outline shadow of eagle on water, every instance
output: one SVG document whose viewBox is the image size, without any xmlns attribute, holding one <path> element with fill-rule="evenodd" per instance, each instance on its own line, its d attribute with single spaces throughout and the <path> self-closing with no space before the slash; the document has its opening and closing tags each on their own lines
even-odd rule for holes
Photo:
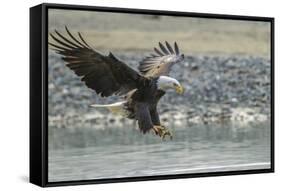
<svg viewBox="0 0 281 191">
<path fill-rule="evenodd" d="M 168 76 L 170 70 L 173 65 L 184 61 L 184 55 L 180 53 L 177 43 L 175 41 L 173 49 L 169 42 L 165 42 L 165 46 L 159 41 L 159 48 L 154 48 L 155 53 L 144 58 L 140 63 L 137 71 L 131 68 L 112 54 L 111 52 L 106 56 L 94 49 L 87 43 L 79 32 L 76 37 L 65 27 L 67 35 L 63 35 L 56 30 L 49 34 L 55 43 L 48 42 L 52 50 L 61 55 L 63 60 L 67 63 L 66 66 L 72 70 L 77 75 L 78 75 L 88 88 L 95 90 L 97 94 L 103 97 L 107 97 L 113 95 L 117 95 L 122 97 L 124 101 L 106 105 L 91 105 L 92 107 L 101 108 L 105 108 L 115 114 L 119 114 L 127 118 L 137 120 L 140 131 L 145 134 L 151 130 L 153 130 L 155 134 L 163 139 L 168 136 L 172 139 L 172 134 L 166 127 L 161 124 L 157 108 L 158 102 L 165 93 L 166 89 L 174 89 L 177 93 L 182 94 L 184 90 L 180 83 L 175 79 Z"/>
</svg>

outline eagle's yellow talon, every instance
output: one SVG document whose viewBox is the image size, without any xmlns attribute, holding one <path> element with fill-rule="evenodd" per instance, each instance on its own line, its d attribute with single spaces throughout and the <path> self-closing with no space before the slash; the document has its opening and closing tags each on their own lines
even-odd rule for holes
<svg viewBox="0 0 281 191">
<path fill-rule="evenodd" d="M 156 135 L 159 135 L 162 140 L 166 139 L 165 138 L 165 136 L 169 136 L 171 141 L 173 137 L 171 132 L 164 126 L 155 125 L 154 127 L 153 125 L 153 129 Z"/>
</svg>

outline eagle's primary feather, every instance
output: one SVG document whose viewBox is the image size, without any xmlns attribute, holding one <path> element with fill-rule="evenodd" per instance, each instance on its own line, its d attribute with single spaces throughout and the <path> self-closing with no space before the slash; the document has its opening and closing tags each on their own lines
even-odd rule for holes
<svg viewBox="0 0 281 191">
<path fill-rule="evenodd" d="M 48 43 L 52 46 L 55 47 L 55 51 L 59 54 L 63 56 L 62 59 L 67 62 L 67 67 L 74 71 L 78 76 L 82 77 L 81 79 L 87 86 L 95 91 L 102 96 L 110 96 L 114 94 L 121 95 L 125 94 L 131 90 L 137 88 L 139 80 L 143 77 L 137 72 L 119 60 L 111 53 L 107 56 L 100 53 L 89 46 L 82 37 L 79 32 L 80 41 L 75 38 L 69 31 L 66 27 L 67 33 L 70 39 L 68 39 L 61 34 L 57 31 L 54 32 L 62 39 L 59 39 L 52 34 L 50 35 L 56 43 Z"/>
<path fill-rule="evenodd" d="M 141 73 L 146 76 L 158 77 L 162 75 L 168 75 L 169 72 L 171 68 L 174 64 L 179 62 L 183 60 L 185 55 L 181 54 L 180 54 L 178 46 L 176 42 L 174 44 L 174 51 L 170 44 L 167 41 L 165 42 L 167 49 L 165 47 L 161 42 L 159 42 L 159 46 L 161 50 L 161 51 L 155 47 L 154 50 L 158 55 L 152 54 L 153 55 L 147 57 L 143 60 L 141 61 L 139 66 L 138 68 Z"/>
<path fill-rule="evenodd" d="M 104 55 L 93 48 L 87 43 L 79 32 L 76 37 L 65 27 L 66 32 L 65 36 L 56 30 L 49 36 L 54 40 L 48 43 L 54 51 L 59 54 L 66 63 L 66 66 L 72 70 L 86 85 L 88 87 L 96 91 L 96 93 L 104 97 L 114 95 L 124 95 L 125 101 L 117 104 L 99 105 L 93 105 L 93 107 L 104 107 L 118 112 L 120 108 L 125 111 L 126 117 L 137 120 L 140 129 L 144 134 L 155 126 L 161 125 L 157 109 L 157 104 L 160 99 L 165 93 L 164 88 L 179 88 L 180 86 L 178 82 L 174 79 L 172 80 L 168 77 L 160 84 L 164 85 L 162 89 L 157 85 L 159 80 L 164 79 L 161 75 L 167 75 L 172 65 L 183 60 L 183 55 L 180 55 L 177 43 L 174 44 L 174 49 L 166 42 L 167 50 L 162 43 L 158 43 L 161 51 L 155 48 L 155 51 L 158 55 L 153 54 L 142 61 L 139 66 L 139 73 L 114 56 L 111 52 L 107 55 Z"/>
</svg>

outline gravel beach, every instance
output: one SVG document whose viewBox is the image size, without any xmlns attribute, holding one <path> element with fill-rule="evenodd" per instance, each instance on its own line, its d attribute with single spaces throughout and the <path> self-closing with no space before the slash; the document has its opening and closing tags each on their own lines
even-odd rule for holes
<svg viewBox="0 0 281 191">
<path fill-rule="evenodd" d="M 175 65 L 170 75 L 178 80 L 185 87 L 185 94 L 179 95 L 172 91 L 167 93 L 161 100 L 158 106 L 159 113 L 163 124 L 168 126 L 172 124 L 180 125 L 186 123 L 194 124 L 203 123 L 226 123 L 233 122 L 245 125 L 252 122 L 262 122 L 268 120 L 270 116 L 270 60 L 261 57 L 234 55 L 229 56 L 225 55 L 187 55 L 184 62 L 180 65 Z M 49 55 L 49 63 L 48 67 L 49 71 L 49 103 L 48 107 L 49 115 L 49 125 L 52 127 L 86 127 L 103 128 L 108 125 L 118 127 L 122 127 L 125 125 L 135 125 L 134 121 L 110 114 L 108 111 L 89 107 L 90 104 L 97 103 L 102 104 L 115 102 L 122 100 L 116 96 L 106 98 L 102 98 L 96 94 L 93 90 L 88 89 L 73 72 L 68 69 L 65 64 L 57 54 L 50 50 Z M 136 70 L 139 62 L 148 52 L 131 52 L 126 54 L 115 54 L 122 60 Z"/>
</svg>

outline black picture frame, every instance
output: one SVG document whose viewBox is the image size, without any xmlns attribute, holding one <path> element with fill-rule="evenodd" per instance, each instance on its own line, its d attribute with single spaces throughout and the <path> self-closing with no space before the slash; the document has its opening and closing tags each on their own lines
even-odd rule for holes
<svg viewBox="0 0 281 191">
<path fill-rule="evenodd" d="M 75 5 L 53 4 L 41 4 L 34 7 L 30 8 L 30 182 L 39 186 L 45 187 L 71 185 L 96 184 L 103 183 L 124 182 L 172 179 L 218 176 L 235 175 L 247 174 L 266 173 L 274 172 L 274 18 L 266 17 L 232 15 L 214 14 L 198 13 L 184 12 L 151 10 L 103 7 Z M 171 175 L 151 176 L 143 177 L 113 178 L 94 180 L 64 181 L 60 182 L 48 182 L 48 106 L 48 67 L 48 9 L 54 9 L 98 11 L 107 12 L 121 12 L 143 14 L 151 14 L 175 16 L 183 16 L 205 18 L 254 21 L 262 21 L 269 22 L 271 26 L 271 112 L 271 168 L 267 169 L 249 170 L 218 172 L 183 174 Z"/>
</svg>

